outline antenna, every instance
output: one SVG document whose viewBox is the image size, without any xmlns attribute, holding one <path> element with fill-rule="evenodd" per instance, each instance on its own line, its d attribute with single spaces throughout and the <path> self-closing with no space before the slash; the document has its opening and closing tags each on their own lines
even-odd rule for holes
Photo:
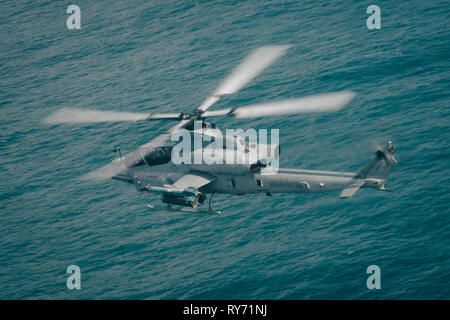
<svg viewBox="0 0 450 320">
<path fill-rule="evenodd" d="M 117 144 L 112 151 L 112 152 L 117 153 L 118 153 L 121 160 L 123 161 L 123 158 L 121 153 L 120 148 Z"/>
</svg>

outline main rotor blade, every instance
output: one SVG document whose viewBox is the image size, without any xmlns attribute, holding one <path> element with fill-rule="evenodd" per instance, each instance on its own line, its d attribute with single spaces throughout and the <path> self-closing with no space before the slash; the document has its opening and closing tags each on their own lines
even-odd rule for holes
<svg viewBox="0 0 450 320">
<path fill-rule="evenodd" d="M 296 99 L 292 99 L 240 107 L 234 109 L 231 113 L 237 118 L 245 118 L 280 115 L 313 112 L 319 112 L 336 111 L 342 108 L 353 99 L 357 95 L 351 91 L 342 91 L 334 93 L 314 95 Z"/>
<path fill-rule="evenodd" d="M 100 181 L 112 178 L 114 176 L 124 173 L 127 169 L 140 161 L 157 148 L 171 143 L 171 135 L 187 124 L 191 120 L 182 120 L 172 127 L 166 132 L 154 138 L 154 139 L 122 157 L 122 159 L 117 159 L 102 167 L 86 174 L 81 177 L 82 180 L 93 180 Z"/>
<path fill-rule="evenodd" d="M 233 71 L 221 84 L 216 90 L 213 95 L 207 98 L 197 110 L 205 111 L 220 99 L 221 96 L 235 93 L 247 84 L 251 80 L 262 72 L 266 68 L 276 61 L 280 57 L 285 54 L 290 45 L 280 45 L 276 46 L 266 46 L 258 48 L 249 54 Z"/>
<path fill-rule="evenodd" d="M 164 114 L 152 113 L 154 114 L 144 113 L 121 112 L 111 111 L 89 110 L 85 109 L 69 108 L 62 108 L 44 119 L 44 122 L 49 124 L 74 123 L 92 123 L 107 122 L 130 121 L 152 120 L 167 119 L 180 119 L 181 114 L 177 113 Z"/>
<path fill-rule="evenodd" d="M 205 111 L 202 115 L 203 118 L 213 117 L 224 116 L 232 114 L 233 110 L 233 108 L 227 108 L 225 109 L 213 110 L 209 111 Z"/>
</svg>

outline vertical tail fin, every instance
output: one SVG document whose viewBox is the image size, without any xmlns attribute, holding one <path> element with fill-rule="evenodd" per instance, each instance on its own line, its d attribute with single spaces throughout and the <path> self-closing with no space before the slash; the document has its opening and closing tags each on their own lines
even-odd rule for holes
<svg viewBox="0 0 450 320">
<path fill-rule="evenodd" d="M 384 180 L 387 178 L 393 167 L 397 162 L 394 156 L 395 150 L 395 146 L 390 140 L 387 145 L 383 149 L 376 151 L 376 157 L 367 165 L 358 172 L 355 178 L 358 179 L 377 179 Z"/>
<path fill-rule="evenodd" d="M 393 167 L 397 162 L 394 156 L 395 151 L 395 147 L 392 142 L 389 141 L 387 145 L 382 149 L 376 152 L 376 157 L 367 165 L 358 172 L 348 187 L 343 190 L 340 195 L 341 198 L 347 198 L 353 196 L 361 187 L 369 187 L 387 191 L 384 187 L 385 180 L 386 180 Z"/>
</svg>

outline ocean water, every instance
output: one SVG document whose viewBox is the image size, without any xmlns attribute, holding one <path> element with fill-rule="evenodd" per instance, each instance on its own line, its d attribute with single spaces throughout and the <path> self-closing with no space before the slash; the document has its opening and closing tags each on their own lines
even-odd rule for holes
<svg viewBox="0 0 450 320">
<path fill-rule="evenodd" d="M 81 8 L 81 30 L 68 30 L 66 25 L 68 1 L 1 1 L 0 6 L 0 299 L 450 299 L 450 129 L 450 34 L 448 1 L 161 1 L 76 1 L 72 2 Z M 62 107 L 145 112 L 168 112 L 189 111 L 198 106 L 251 49 L 269 44 L 292 44 L 288 53 L 237 94 L 221 101 L 213 108 L 234 107 L 252 103 L 350 89 L 359 95 L 338 113 L 300 115 L 249 120 L 221 119 L 216 122 L 221 128 L 280 128 L 281 167 L 346 171 L 356 171 L 372 158 L 374 149 L 391 139 L 396 145 L 398 162 L 386 185 L 394 194 L 366 189 L 343 201 L 338 193 L 253 195 L 241 196 L 217 195 L 214 205 L 225 213 L 216 216 L 149 210 L 147 203 L 159 203 L 158 197 L 145 195 L 122 183 L 111 181 L 100 183 L 80 181 L 78 177 L 113 160 L 112 148 L 118 144 L 127 153 L 170 127 L 169 123 L 117 123 L 75 126 L 42 124 L 42 119 Z M 373 3 L 381 7 L 381 30 L 366 29 L 366 8 Z M 81 290 L 66 289 L 67 267 L 73 263 L 81 268 Z M 366 268 L 377 264 L 381 270 L 381 290 L 368 290 Z"/>
</svg>

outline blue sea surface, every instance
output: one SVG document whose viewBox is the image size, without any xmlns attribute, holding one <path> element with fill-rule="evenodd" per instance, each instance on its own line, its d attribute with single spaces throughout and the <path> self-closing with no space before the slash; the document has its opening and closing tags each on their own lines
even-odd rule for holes
<svg viewBox="0 0 450 320">
<path fill-rule="evenodd" d="M 106 1 L 75 0 L 81 11 L 81 30 L 69 30 L 66 25 L 68 1 L 0 1 L 0 299 L 450 299 L 450 6 L 448 1 L 172 1 L 168 0 Z M 292 44 L 288 53 L 238 93 L 219 102 L 214 109 L 351 89 L 359 95 L 340 112 L 251 119 L 220 119 L 215 123 L 222 128 L 280 128 L 281 167 L 355 172 L 372 158 L 375 148 L 391 140 L 396 144 L 398 162 L 386 185 L 394 194 L 365 188 L 347 200 L 337 198 L 340 193 L 215 196 L 215 207 L 224 211 L 223 215 L 204 215 L 152 210 L 145 205 L 160 202 L 158 197 L 139 193 L 132 187 L 112 180 L 100 183 L 78 180 L 82 175 L 105 164 L 116 156 L 110 152 L 117 144 L 125 154 L 168 129 L 173 123 L 157 122 L 74 125 L 46 125 L 41 120 L 62 107 L 141 112 L 188 112 L 199 106 L 241 59 L 255 47 L 274 44 Z M 373 3 L 381 8 L 381 30 L 368 30 L 366 8 Z M 68 290 L 66 268 L 73 263 L 81 268 L 81 290 Z M 374 264 L 381 268 L 381 290 L 368 290 L 366 268 Z"/>
</svg>

